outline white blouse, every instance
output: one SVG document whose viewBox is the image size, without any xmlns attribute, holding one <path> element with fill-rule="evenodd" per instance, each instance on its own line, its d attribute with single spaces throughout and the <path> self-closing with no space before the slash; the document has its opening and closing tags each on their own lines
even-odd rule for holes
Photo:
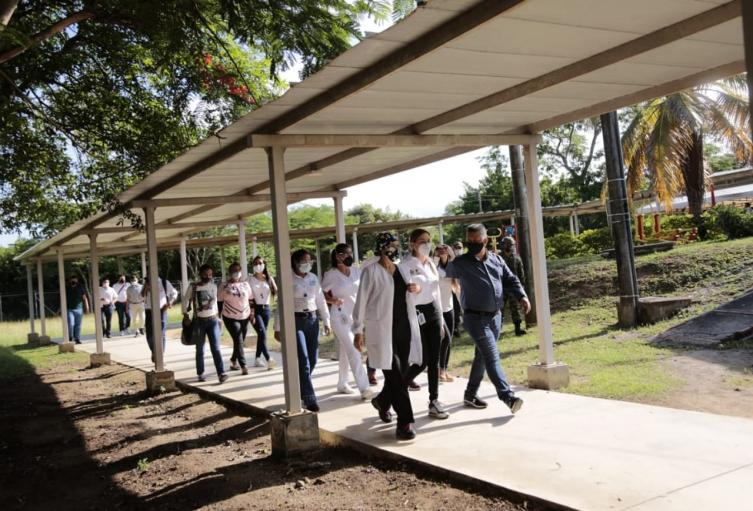
<svg viewBox="0 0 753 511">
<path fill-rule="evenodd" d="M 410 277 L 410 283 L 414 283 L 420 285 L 421 291 L 413 297 L 416 305 L 426 305 L 436 301 L 440 303 L 439 275 L 436 267 L 431 259 L 427 258 L 425 263 L 422 263 L 417 257 L 409 256 L 404 259 L 403 266 L 408 270 Z"/>
<path fill-rule="evenodd" d="M 332 268 L 325 273 L 322 282 L 322 288 L 325 293 L 331 291 L 334 298 L 338 298 L 343 300 L 343 304 L 339 306 L 332 305 L 333 310 L 336 306 L 339 312 L 349 317 L 352 315 L 358 291 L 360 279 L 360 270 L 352 266 L 350 269 L 350 275 L 346 275 L 336 268 Z"/>
<path fill-rule="evenodd" d="M 442 312 L 448 312 L 453 310 L 452 285 L 453 279 L 446 277 L 446 272 L 444 268 L 437 266 L 437 270 L 440 278 L 439 282 L 440 298 L 440 302 L 442 306 Z"/>
<path fill-rule="evenodd" d="M 256 305 L 270 305 L 271 295 L 271 287 L 269 282 L 265 279 L 260 280 L 254 275 L 249 275 L 248 282 L 251 287 L 253 296 L 253 300 Z M 273 277 L 270 277 L 271 282 L 274 283 Z"/>
</svg>

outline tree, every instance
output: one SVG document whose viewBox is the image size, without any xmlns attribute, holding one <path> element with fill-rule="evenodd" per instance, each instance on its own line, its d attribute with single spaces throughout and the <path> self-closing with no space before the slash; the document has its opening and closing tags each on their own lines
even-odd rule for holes
<svg viewBox="0 0 753 511">
<path fill-rule="evenodd" d="M 749 114 L 746 78 L 742 75 L 690 89 L 665 97 L 656 99 L 630 109 L 632 119 L 623 134 L 622 141 L 627 171 L 628 190 L 630 194 L 647 186 L 655 193 L 658 201 L 671 211 L 673 198 L 684 191 L 688 199 L 689 210 L 700 225 L 707 174 L 704 163 L 704 138 L 708 137 L 721 143 L 729 148 L 737 160 L 750 161 L 753 149 L 749 135 Z"/>
<path fill-rule="evenodd" d="M 117 209 L 115 195 L 218 129 L 278 95 L 284 85 L 275 74 L 299 60 L 308 74 L 350 46 L 361 35 L 356 19 L 361 15 L 385 17 L 391 6 L 379 0 L 282 0 L 274 2 L 263 0 L 165 0 L 158 2 L 143 0 L 1 0 L 0 5 L 0 127 L 0 231 L 30 230 L 34 234 L 49 234 L 103 207 Z"/>
</svg>

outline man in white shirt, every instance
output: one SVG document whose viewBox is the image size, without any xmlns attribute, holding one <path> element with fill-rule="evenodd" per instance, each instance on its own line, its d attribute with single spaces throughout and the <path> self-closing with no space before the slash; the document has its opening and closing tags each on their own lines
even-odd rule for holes
<svg viewBox="0 0 753 511">
<path fill-rule="evenodd" d="M 167 311 L 174 303 L 178 295 L 177 291 L 167 279 L 160 277 L 158 278 L 159 298 L 161 320 L 161 337 L 163 352 L 164 355 L 166 339 Z M 144 298 L 146 339 L 152 354 L 152 360 L 154 363 L 154 336 L 152 330 L 152 316 L 149 279 L 145 278 L 143 288 L 141 293 Z"/>
<path fill-rule="evenodd" d="M 100 309 L 102 317 L 103 335 L 106 339 L 111 337 L 111 325 L 113 309 L 113 305 L 117 300 L 117 293 L 110 286 L 109 279 L 104 279 L 98 293 Z"/>
<path fill-rule="evenodd" d="M 134 274 L 131 279 L 131 285 L 126 289 L 127 305 L 127 312 L 130 319 L 130 325 L 133 329 L 134 337 L 140 334 L 144 335 L 144 299 L 142 295 L 142 287 L 137 277 Z"/>
<path fill-rule="evenodd" d="M 127 290 L 129 285 L 126 281 L 125 275 L 120 275 L 117 282 L 113 287 L 117 295 L 117 299 L 114 304 L 117 313 L 120 332 L 120 336 L 124 336 L 130 325 L 130 317 L 128 313 L 127 300 Z"/>
</svg>

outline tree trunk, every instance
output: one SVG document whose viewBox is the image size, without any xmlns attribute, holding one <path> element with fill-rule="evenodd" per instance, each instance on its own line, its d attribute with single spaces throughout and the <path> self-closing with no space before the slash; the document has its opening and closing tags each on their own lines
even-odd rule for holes
<svg viewBox="0 0 753 511">
<path fill-rule="evenodd" d="M 697 223 L 700 223 L 703 207 L 705 188 L 705 176 L 703 160 L 703 137 L 702 132 L 693 133 L 692 144 L 682 168 L 682 172 L 684 178 L 689 211 L 693 216 Z"/>
<path fill-rule="evenodd" d="M 0 64 L 8 61 L 23 53 L 32 47 L 37 45 L 51 38 L 72 25 L 94 17 L 94 13 L 90 12 L 82 11 L 73 14 L 64 19 L 57 22 L 46 29 L 30 37 L 27 43 L 0 54 Z M 0 0 L 0 16 L 5 15 L 5 12 L 7 0 Z M 11 11 L 7 15 L 9 21 L 15 6 L 13 6 Z"/>
</svg>

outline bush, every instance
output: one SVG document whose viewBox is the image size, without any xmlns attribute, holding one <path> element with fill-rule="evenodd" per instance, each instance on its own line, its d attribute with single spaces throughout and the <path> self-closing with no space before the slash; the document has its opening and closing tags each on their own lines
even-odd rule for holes
<svg viewBox="0 0 753 511">
<path fill-rule="evenodd" d="M 726 235 L 728 239 L 742 238 L 748 236 L 753 236 L 753 214 L 747 213 L 740 208 L 734 206 L 724 205 L 719 205 L 710 210 L 714 220 L 714 226 Z"/>
<path fill-rule="evenodd" d="M 575 256 L 587 254 L 586 248 L 583 243 L 579 238 L 574 237 L 569 233 L 560 233 L 545 239 L 545 248 L 547 258 L 558 259 L 570 258 Z"/>
<path fill-rule="evenodd" d="M 584 230 L 578 237 L 588 254 L 596 254 L 614 247 L 614 243 L 612 238 L 611 229 L 607 227 L 602 227 L 604 228 Z"/>
</svg>

